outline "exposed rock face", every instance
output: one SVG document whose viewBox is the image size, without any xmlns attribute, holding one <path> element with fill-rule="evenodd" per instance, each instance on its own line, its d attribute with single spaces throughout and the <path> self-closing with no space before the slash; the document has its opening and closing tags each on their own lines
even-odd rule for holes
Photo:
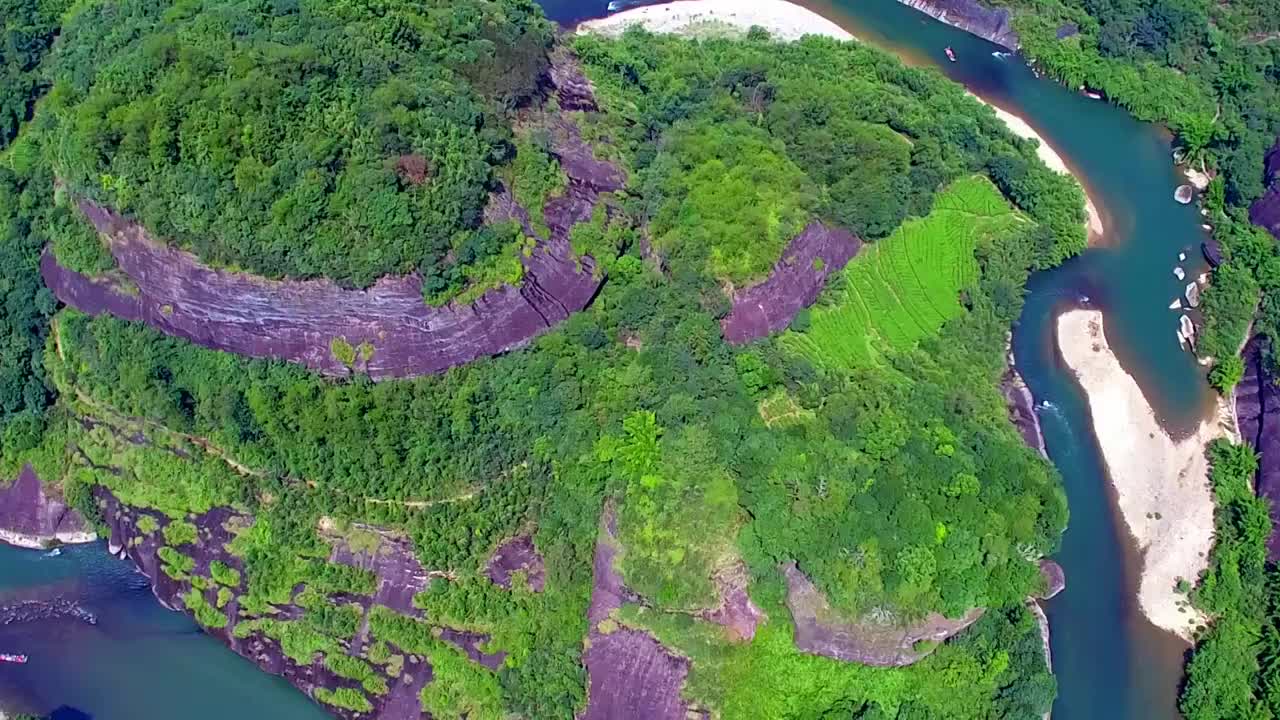
<svg viewBox="0 0 1280 720">
<path fill-rule="evenodd" d="M 1039 565 L 1041 574 L 1045 581 L 1046 591 L 1035 599 L 1050 600 L 1066 588 L 1065 572 L 1062 567 L 1054 561 L 1049 559 L 1042 559 Z"/>
<path fill-rule="evenodd" d="M 590 628 L 584 660 L 589 676 L 588 706 L 582 720 L 683 720 L 689 712 L 680 697 L 680 691 L 689 668 L 687 661 L 669 654 L 657 640 L 645 632 L 623 627 L 611 628 L 610 632 L 601 631 L 600 625 L 627 600 L 633 599 L 613 563 L 617 552 L 613 513 L 606 510 L 594 559 L 594 583 L 588 617 Z"/>
<path fill-rule="evenodd" d="M 919 642 L 940 643 L 976 622 L 983 615 L 983 608 L 973 608 L 960 619 L 949 619 L 935 613 L 913 625 L 904 627 L 895 623 L 882 624 L 869 619 L 854 622 L 838 619 L 820 590 L 791 562 L 783 567 L 788 586 L 787 601 L 795 623 L 795 645 L 802 651 L 843 661 L 883 667 L 905 666 L 917 662 L 929 653 L 933 647 L 917 648 Z"/>
<path fill-rule="evenodd" d="M 538 593 L 544 588 L 545 570 L 543 560 L 534 545 L 532 538 L 526 535 L 522 535 L 510 539 L 499 546 L 488 563 L 486 573 L 492 582 L 504 588 L 511 588 L 513 574 L 518 571 L 524 571 L 530 588 Z"/>
<path fill-rule="evenodd" d="M 1250 207 L 1249 214 L 1251 222 L 1268 230 L 1275 238 L 1280 239 L 1280 137 L 1268 152 L 1265 158 L 1264 173 L 1265 181 L 1271 186 L 1263 196 L 1255 201 Z"/>
<path fill-rule="evenodd" d="M 745 564 L 740 562 L 722 572 L 716 578 L 721 597 L 720 605 L 714 610 L 703 614 L 703 618 L 725 628 L 730 639 L 739 642 L 749 642 L 753 639 L 757 626 L 766 619 L 764 612 L 751 601 L 748 591 L 749 578 Z"/>
<path fill-rule="evenodd" d="M 1260 198 L 1251 205 L 1249 211 L 1249 216 L 1252 223 L 1268 230 L 1274 236 L 1280 239 L 1280 188 L 1271 188 Z"/>
<path fill-rule="evenodd" d="M 332 602 L 358 605 L 365 614 L 375 604 L 419 618 L 424 614 L 412 606 L 412 596 L 426 587 L 430 575 L 413 556 L 408 541 L 391 532 L 369 527 L 360 529 L 380 536 L 376 548 L 355 550 L 340 539 L 331 538 L 331 561 L 368 569 L 378 575 L 378 587 L 373 597 L 353 595 L 331 596 Z M 186 611 L 182 596 L 193 588 L 188 580 L 175 580 L 162 570 L 158 550 L 163 544 L 163 532 L 144 533 L 137 527 L 141 516 L 150 516 L 161 530 L 171 521 L 160 512 L 126 506 L 100 487 L 99 498 L 105 503 L 104 516 L 109 527 L 111 550 L 131 560 L 150 580 L 156 598 L 168 608 Z M 320 659 L 303 665 L 284 654 L 278 641 L 256 632 L 243 639 L 235 636 L 232 629 L 241 619 L 238 599 L 233 598 L 222 610 L 228 622 L 224 628 L 205 627 L 205 631 L 227 644 L 232 650 L 256 663 L 264 671 L 279 675 L 311 697 L 318 688 L 360 687 L 360 683 L 334 675 Z M 374 709 L 368 713 L 358 713 L 326 705 L 326 710 L 347 720 L 398 720 L 421 717 L 420 692 L 432 678 L 431 666 L 426 660 L 404 653 L 403 671 L 396 677 L 384 674 L 390 692 L 384 695 L 366 695 Z M 243 573 L 243 562 L 225 547 L 234 537 L 233 527 L 250 523 L 250 517 L 221 506 L 191 519 L 198 529 L 197 543 L 177 548 L 195 561 L 194 573 L 208 577 L 210 565 L 215 559 Z M 489 639 L 483 634 L 440 628 L 440 638 L 461 648 L 472 660 L 494 670 L 502 664 L 505 653 L 486 653 L 479 648 Z M 359 655 L 368 639 L 366 623 L 362 622 L 360 631 L 344 648 L 350 655 Z M 298 618 L 305 610 L 290 604 L 277 606 L 277 619 Z M 217 588 L 203 591 L 206 602 L 216 607 Z"/>
<path fill-rule="evenodd" d="M 1260 455 L 1255 488 L 1258 494 L 1271 500 L 1271 517 L 1276 527 L 1268 543 L 1268 555 L 1273 560 L 1280 560 L 1280 388 L 1264 363 L 1266 340 L 1261 334 L 1249 339 L 1243 351 L 1245 369 L 1243 377 L 1235 390 L 1237 420 L 1243 440 L 1251 445 Z"/>
<path fill-rule="evenodd" d="M 734 293 L 732 310 L 721 322 L 724 337 L 731 343 L 745 343 L 785 329 L 799 311 L 814 302 L 830 274 L 843 268 L 861 247 L 861 241 L 847 230 L 829 227 L 817 221 L 811 223 L 789 243 L 767 279 L 758 284 Z"/>
<path fill-rule="evenodd" d="M 925 13 L 947 24 L 965 31 L 1014 51 L 1019 48 L 1019 40 L 1011 24 L 1010 12 L 1004 8 L 988 8 L 977 0 L 898 0 L 904 4 Z"/>
<path fill-rule="evenodd" d="M 522 261 L 526 270 L 520 287 L 505 286 L 489 291 L 471 305 L 433 308 L 423 303 L 421 281 L 416 275 L 383 278 L 366 290 L 346 290 L 329 281 L 279 281 L 206 267 L 193 255 L 158 242 L 141 226 L 89 201 L 80 202 L 81 210 L 98 231 L 108 238 L 111 251 L 129 284 L 89 278 L 58 265 L 49 252 L 42 259 L 41 270 L 46 283 L 60 300 L 90 314 L 110 313 L 127 320 L 138 321 L 206 347 L 252 357 L 285 359 L 336 377 L 362 372 L 377 380 L 442 372 L 450 367 L 518 348 L 589 304 L 602 282 L 590 257 L 575 258 L 568 242 L 570 228 L 590 218 L 601 193 L 620 190 L 625 182 L 621 170 L 596 158 L 572 121 L 560 119 L 553 134 L 553 149 L 570 181 L 565 195 L 547 201 L 546 216 L 552 234 Z M 561 103 L 580 108 L 594 107 L 588 83 L 565 53 L 551 71 Z M 517 219 L 532 237 L 527 215 L 506 192 L 498 192 L 486 214 L 491 221 Z M 355 348 L 355 360 L 339 358 L 332 348 L 336 338 Z"/>
<path fill-rule="evenodd" d="M 30 465 L 22 467 L 17 479 L 6 488 L 0 489 L 0 542 L 26 547 L 39 548 L 49 544 L 89 542 L 97 538 L 88 524 L 80 514 L 66 505 L 61 499 L 49 493 Z"/>
<path fill-rule="evenodd" d="M 1014 366 L 1010 364 L 1001 380 L 1000 389 L 1005 399 L 1011 422 L 1017 427 L 1026 444 L 1048 459 L 1042 431 L 1031 392 Z"/>
</svg>

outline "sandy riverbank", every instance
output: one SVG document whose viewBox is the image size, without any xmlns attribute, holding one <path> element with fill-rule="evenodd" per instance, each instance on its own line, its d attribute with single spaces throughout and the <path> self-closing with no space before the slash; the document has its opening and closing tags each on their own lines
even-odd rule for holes
<svg viewBox="0 0 1280 720">
<path fill-rule="evenodd" d="M 1051 169 L 1064 174 L 1072 174 L 1063 158 L 1021 117 L 991 104 L 979 97 L 975 96 L 979 101 L 992 107 L 999 119 L 1009 128 L 1011 132 L 1021 138 L 1038 141 L 1037 154 L 1043 163 Z M 1098 244 L 1105 234 L 1105 226 L 1097 206 L 1089 195 L 1087 186 L 1080 184 L 1085 193 L 1085 206 L 1090 246 Z"/>
<path fill-rule="evenodd" d="M 653 32 L 700 36 L 733 35 L 744 33 L 753 26 L 766 27 L 774 37 L 788 42 L 810 34 L 826 36 L 842 40 L 854 40 L 854 36 L 834 23 L 812 11 L 784 0 L 754 0 L 747 4 L 739 0 L 680 0 L 666 4 L 646 6 L 627 10 L 604 18 L 582 22 L 578 31 L 592 31 L 612 35 L 619 34 L 632 25 L 642 25 Z"/>
<path fill-rule="evenodd" d="M 45 549 L 59 545 L 82 544 L 97 540 L 96 534 L 89 532 L 79 532 L 59 533 L 53 536 L 43 536 L 20 533 L 0 528 L 0 544 L 5 544 L 17 547 L 32 549 Z"/>
<path fill-rule="evenodd" d="M 1106 341 L 1102 313 L 1092 310 L 1071 310 L 1059 316 L 1057 326 L 1058 344 L 1065 362 L 1071 367 L 1087 396 L 1095 432 L 1115 490 L 1121 514 L 1143 557 L 1137 600 L 1145 616 L 1157 626 L 1190 640 L 1192 629 L 1206 619 L 1184 603 L 1187 597 L 1173 590 L 1181 578 L 1193 584 L 1206 567 L 1213 540 L 1213 506 L 1205 447 L 1214 438 L 1233 436 L 1235 424 L 1229 404 L 1219 400 L 1216 416 L 1204 420 L 1192 436 L 1175 441 L 1165 432 L 1135 379 L 1124 370 Z"/>
<path fill-rule="evenodd" d="M 598 32 L 616 36 L 632 25 L 641 25 L 654 32 L 701 36 L 739 35 L 757 25 L 768 29 L 773 36 L 783 41 L 792 41 L 809 34 L 825 36 L 840 40 L 857 40 L 854 36 L 835 23 L 808 9 L 784 0 L 755 0 L 749 4 L 734 0 L 679 0 L 667 4 L 646 6 L 625 11 L 603 18 L 584 22 L 578 26 L 578 32 Z M 1052 169 L 1068 175 L 1070 171 L 1062 157 L 1021 117 L 991 105 L 998 118 L 1018 137 L 1039 141 L 1037 152 L 1043 162 Z M 1105 233 L 1103 219 L 1086 188 L 1086 210 L 1090 245 L 1098 243 Z M 986 101 L 975 95 L 975 99 L 989 105 Z"/>
</svg>

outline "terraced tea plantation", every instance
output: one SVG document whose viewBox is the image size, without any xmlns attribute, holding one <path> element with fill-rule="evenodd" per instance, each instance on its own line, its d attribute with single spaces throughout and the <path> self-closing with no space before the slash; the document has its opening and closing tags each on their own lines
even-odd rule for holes
<svg viewBox="0 0 1280 720">
<path fill-rule="evenodd" d="M 888 237 L 864 248 L 829 285 L 824 297 L 812 308 L 810 328 L 803 332 L 788 331 L 781 339 L 786 346 L 807 356 L 815 364 L 830 368 L 850 368 L 875 363 L 884 350 L 906 348 L 938 330 L 946 321 L 962 312 L 958 293 L 977 278 L 978 266 L 973 254 L 979 238 L 1008 231 L 1025 221 L 984 176 L 974 176 L 957 181 L 938 195 L 930 215 L 908 221 Z"/>
</svg>

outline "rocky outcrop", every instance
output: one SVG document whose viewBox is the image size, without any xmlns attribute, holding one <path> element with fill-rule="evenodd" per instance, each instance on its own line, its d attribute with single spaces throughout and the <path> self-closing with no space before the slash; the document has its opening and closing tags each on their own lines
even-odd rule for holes
<svg viewBox="0 0 1280 720">
<path fill-rule="evenodd" d="M 29 463 L 22 468 L 17 478 L 6 488 L 0 489 L 0 542 L 23 547 L 39 548 L 62 543 L 77 543 L 93 541 L 96 537 L 89 525 L 79 513 L 69 507 L 40 480 Z"/>
<path fill-rule="evenodd" d="M 965 31 L 1013 51 L 1019 48 L 1020 43 L 1011 23 L 1011 14 L 1007 8 L 989 8 L 977 0 L 898 0 L 904 4 L 927 14 L 944 23 Z"/>
<path fill-rule="evenodd" d="M 1265 156 L 1264 177 L 1270 187 L 1261 198 L 1254 201 L 1249 209 L 1249 216 L 1252 223 L 1268 230 L 1275 238 L 1280 239 L 1280 137 Z"/>
<path fill-rule="evenodd" d="M 331 546 L 330 561 L 368 570 L 378 576 L 375 595 L 330 595 L 330 602 L 357 605 L 366 619 L 361 621 L 361 630 L 341 648 L 349 655 L 360 656 L 368 639 L 367 612 L 376 604 L 424 620 L 423 612 L 412 606 L 412 596 L 425 588 L 431 576 L 414 557 L 409 541 L 393 532 L 369 526 L 355 526 L 363 533 L 371 533 L 376 540 L 355 548 L 340 535 L 324 534 Z M 155 597 L 169 609 L 186 610 L 183 596 L 194 589 L 189 579 L 176 579 L 164 571 L 157 551 L 164 545 L 163 528 L 172 521 L 159 511 L 129 507 L 101 487 L 97 492 L 110 533 L 109 549 L 133 562 L 150 580 Z M 318 689 L 359 688 L 361 683 L 333 674 L 318 653 L 313 663 L 300 663 L 285 654 L 277 640 L 256 631 L 239 638 L 233 629 L 241 620 L 238 597 L 233 596 L 220 611 L 227 622 L 224 627 L 204 626 L 204 630 L 265 671 L 283 677 L 312 698 Z M 347 720 L 398 720 L 421 717 L 420 692 L 432 679 L 432 669 L 426 658 L 402 652 L 403 665 L 394 675 L 381 665 L 371 665 L 387 681 L 387 694 L 365 694 L 374 709 L 361 713 L 326 705 L 326 710 Z M 190 574 L 208 577 L 214 560 L 243 573 L 244 563 L 228 549 L 237 528 L 249 525 L 251 518 L 229 508 L 219 507 L 187 519 L 197 527 L 197 542 L 180 546 L 178 550 L 195 562 Z M 437 637 L 460 648 L 474 661 L 492 669 L 499 668 L 506 654 L 482 651 L 489 638 L 483 634 L 436 627 Z M 294 604 L 274 605 L 275 619 L 284 620 L 299 618 L 306 610 Z M 217 586 L 200 591 L 208 604 L 217 607 Z M 145 516 L 156 529 L 149 533 L 141 531 L 138 523 Z"/>
<path fill-rule="evenodd" d="M 1243 440 L 1251 445 L 1259 455 L 1259 468 L 1255 483 L 1256 493 L 1271 500 L 1271 517 L 1276 528 L 1268 543 L 1268 554 L 1273 561 L 1280 560 L 1280 387 L 1267 364 L 1267 342 L 1264 336 L 1256 335 L 1248 341 L 1243 351 L 1244 375 L 1235 388 L 1235 407 L 1239 429 Z"/>
<path fill-rule="evenodd" d="M 336 377 L 362 372 L 377 380 L 442 372 L 450 367 L 518 348 L 589 304 L 602 283 L 591 258 L 573 256 L 568 233 L 575 224 L 589 220 L 602 194 L 623 188 L 624 174 L 611 163 L 596 159 L 574 123 L 561 117 L 552 130 L 552 148 L 570 182 L 564 195 L 549 200 L 544 211 L 551 237 L 538 239 L 536 249 L 521 258 L 525 271 L 519 287 L 505 286 L 490 290 L 473 303 L 435 308 L 425 305 L 419 276 L 384 277 L 364 290 L 348 290 L 326 280 L 280 281 L 208 267 L 190 253 L 166 245 L 135 222 L 86 200 L 79 204 L 84 215 L 107 240 L 123 277 L 90 278 L 60 266 L 48 251 L 40 263 L 45 282 L 62 302 L 91 314 L 108 313 L 208 347 L 251 357 L 284 359 Z M 590 107 L 589 85 L 564 53 L 552 73 L 561 101 L 575 107 Z M 492 221 L 517 219 L 532 237 L 527 215 L 505 191 L 496 192 L 486 216 Z"/>
<path fill-rule="evenodd" d="M 950 619 L 936 613 L 931 614 L 921 621 L 905 626 L 891 619 L 882 621 L 868 617 L 853 621 L 838 617 L 821 591 L 791 562 L 783 567 L 788 587 L 787 600 L 795 625 L 795 644 L 800 651 L 844 661 L 882 667 L 895 667 L 909 665 L 928 655 L 936 645 L 970 626 L 982 616 L 983 608 L 973 608 L 959 619 Z"/>
<path fill-rule="evenodd" d="M 582 720 L 684 720 L 689 711 L 679 695 L 689 668 L 688 660 L 671 655 L 659 642 L 646 632 L 621 626 L 611 619 L 624 602 L 637 600 L 627 589 L 614 563 L 617 552 L 615 519 L 612 511 L 606 511 L 601 521 L 601 530 L 594 558 L 594 581 L 588 617 L 590 627 L 584 659 L 589 678 L 588 704 Z"/>
<path fill-rule="evenodd" d="M 486 567 L 486 575 L 494 583 L 505 588 L 511 588 L 513 576 L 517 571 L 522 571 L 530 588 L 536 592 L 542 591 L 544 586 L 545 572 L 544 563 L 533 542 L 532 538 L 526 535 L 522 535 L 510 539 L 500 545 L 494 553 Z"/>
<path fill-rule="evenodd" d="M 1042 559 L 1039 564 L 1040 572 L 1045 584 L 1045 589 L 1043 593 L 1033 599 L 1045 600 L 1052 599 L 1066 588 L 1065 572 L 1059 564 L 1049 559 Z"/>
<path fill-rule="evenodd" d="M 1032 394 L 1016 368 L 1010 363 L 1001 379 L 1000 389 L 1005 401 L 1010 420 L 1015 426 L 1028 446 L 1038 451 L 1043 458 L 1048 458 L 1042 430 Z"/>
<path fill-rule="evenodd" d="M 715 609 L 702 614 L 703 619 L 724 627 L 729 640 L 733 642 L 749 642 L 753 639 L 757 628 L 766 618 L 765 614 L 751 599 L 748 592 L 749 574 L 745 564 L 739 561 L 720 572 L 715 579 L 721 599 L 720 603 Z"/>
<path fill-rule="evenodd" d="M 785 329 L 801 309 L 815 302 L 829 275 L 842 269 L 859 251 L 862 242 L 847 230 L 827 226 L 814 220 L 790 242 L 766 280 L 734 293 L 731 312 L 721 321 L 723 336 L 731 343 L 745 343 Z"/>
</svg>

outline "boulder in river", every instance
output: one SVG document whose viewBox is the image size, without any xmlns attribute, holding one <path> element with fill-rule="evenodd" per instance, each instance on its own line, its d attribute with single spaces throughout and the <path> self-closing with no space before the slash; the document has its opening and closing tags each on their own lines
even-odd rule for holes
<svg viewBox="0 0 1280 720">
<path fill-rule="evenodd" d="M 1193 308 L 1198 307 L 1200 299 L 1200 290 L 1199 285 L 1195 282 L 1191 282 L 1186 285 L 1185 290 L 1185 294 L 1189 307 Z"/>
<path fill-rule="evenodd" d="M 1194 188 L 1189 184 L 1184 184 L 1177 187 L 1174 194 L 1174 199 L 1179 203 L 1185 205 L 1190 203 L 1194 196 Z"/>
<path fill-rule="evenodd" d="M 1179 280 L 1183 280 L 1185 277 L 1185 270 L 1181 267 L 1174 267 L 1173 272 L 1174 276 Z"/>
</svg>

